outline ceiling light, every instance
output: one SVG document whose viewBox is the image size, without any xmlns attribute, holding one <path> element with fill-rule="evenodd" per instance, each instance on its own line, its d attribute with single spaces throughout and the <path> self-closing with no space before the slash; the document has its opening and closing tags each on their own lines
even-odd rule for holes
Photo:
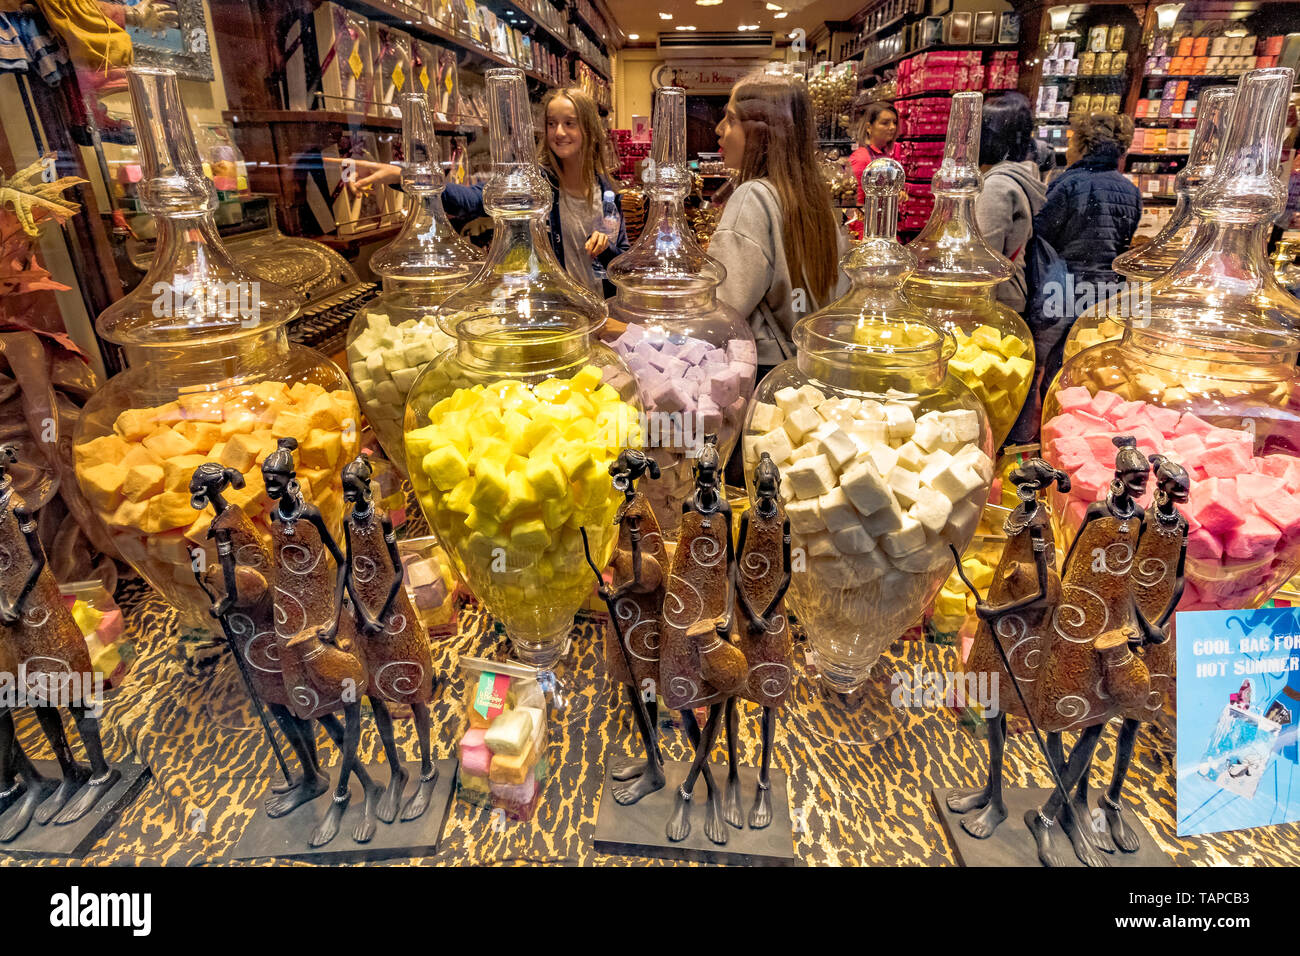
<svg viewBox="0 0 1300 956">
<path fill-rule="evenodd" d="M 755 31 L 759 29 L 759 25 L 755 24 L 748 25 L 742 24 L 738 26 L 738 30 L 743 31 Z"/>
<path fill-rule="evenodd" d="M 628 35 L 628 40 L 639 40 L 639 34 L 633 33 Z"/>
<path fill-rule="evenodd" d="M 695 0 L 695 4 L 702 6 L 710 6 L 722 4 L 722 0 Z"/>
<path fill-rule="evenodd" d="M 774 13 L 773 15 L 774 19 L 782 19 L 788 17 L 788 12 L 782 11 L 783 12 Z"/>
<path fill-rule="evenodd" d="M 679 25 L 674 28 L 679 31 L 694 31 L 697 29 L 694 25 L 689 26 Z"/>
<path fill-rule="evenodd" d="M 663 12 L 659 12 L 658 16 L 662 20 L 669 21 L 673 19 L 673 14 Z"/>
<path fill-rule="evenodd" d="M 797 36 L 797 32 L 790 32 L 787 36 L 788 39 L 793 39 Z"/>
<path fill-rule="evenodd" d="M 770 11 L 780 11 L 782 8 L 778 5 L 771 3 L 766 3 L 764 8 Z"/>
</svg>

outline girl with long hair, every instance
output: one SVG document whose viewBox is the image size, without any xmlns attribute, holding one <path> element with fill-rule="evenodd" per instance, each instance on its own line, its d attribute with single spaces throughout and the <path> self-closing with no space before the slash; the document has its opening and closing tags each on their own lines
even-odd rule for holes
<svg viewBox="0 0 1300 956">
<path fill-rule="evenodd" d="M 757 340 L 759 366 L 772 367 L 795 354 L 790 335 L 797 319 L 822 307 L 847 290 L 847 280 L 839 268 L 839 258 L 848 247 L 826 184 L 821 178 L 815 154 L 815 131 L 811 101 L 802 81 L 783 76 L 763 75 L 743 80 L 735 86 L 717 133 L 724 164 L 734 172 L 733 188 L 708 249 L 727 269 L 727 278 L 718 290 L 719 298 L 748 318 Z"/>
</svg>

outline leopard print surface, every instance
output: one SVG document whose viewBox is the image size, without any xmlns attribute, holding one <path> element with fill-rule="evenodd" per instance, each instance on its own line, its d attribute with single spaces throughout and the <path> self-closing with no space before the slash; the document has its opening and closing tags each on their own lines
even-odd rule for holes
<svg viewBox="0 0 1300 956">
<path fill-rule="evenodd" d="M 175 613 L 136 582 L 124 584 L 118 595 L 139 654 L 131 675 L 106 705 L 103 736 L 110 760 L 143 759 L 155 777 L 84 860 L 87 865 L 192 865 L 217 862 L 233 848 L 262 795 L 278 773 L 228 654 L 197 670 L 182 653 Z M 852 747 L 830 741 L 837 731 L 798 663 L 804 649 L 796 644 L 796 677 L 775 742 L 773 763 L 789 775 L 797 857 L 809 865 L 950 865 L 955 862 L 929 799 L 931 789 L 980 783 L 985 773 L 985 744 L 948 709 L 904 711 L 902 731 L 872 747 Z M 566 713 L 552 716 L 550 768 L 534 819 L 494 829 L 488 810 L 454 801 L 438 855 L 394 864 L 473 864 L 665 865 L 663 860 L 596 854 L 592 843 L 606 752 L 637 754 L 634 724 L 617 686 L 604 676 L 602 617 L 583 617 L 574 631 L 574 649 L 560 673 L 570 702 Z M 1181 865 L 1295 865 L 1300 862 L 1300 823 L 1181 840 L 1175 836 L 1174 766 L 1145 726 L 1139 739 L 1124 798 L 1153 834 L 1160 848 Z M 462 609 L 458 634 L 432 643 L 435 673 L 454 676 L 458 654 L 497 655 L 490 618 L 472 603 Z M 435 757 L 452 757 L 463 724 L 461 679 L 440 680 L 432 704 Z M 1007 745 L 1007 786 L 1047 786 L 1050 782 L 1030 733 L 1013 733 Z M 955 671 L 959 665 L 952 648 L 906 642 L 888 652 L 889 669 Z M 739 751 L 742 764 L 757 765 L 761 745 L 757 707 L 743 702 Z M 29 711 L 18 713 L 23 746 L 36 758 L 52 756 Z M 1112 771 L 1114 731 L 1106 731 L 1091 775 L 1095 785 L 1104 786 Z M 359 752 L 372 763 L 382 759 L 382 747 L 367 710 Z M 684 733 L 674 728 L 661 733 L 668 760 L 689 759 Z M 405 756 L 414 761 L 417 751 L 410 721 L 398 721 L 397 738 Z M 321 734 L 321 754 L 337 774 L 338 754 Z M 0 851 L 0 864 L 19 862 Z"/>
</svg>

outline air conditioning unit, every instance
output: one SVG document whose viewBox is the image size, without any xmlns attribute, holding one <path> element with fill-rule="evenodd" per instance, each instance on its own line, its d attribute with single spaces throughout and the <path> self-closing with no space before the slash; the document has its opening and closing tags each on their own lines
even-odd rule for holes
<svg viewBox="0 0 1300 956">
<path fill-rule="evenodd" d="M 758 51 L 774 49 L 774 33 L 744 31 L 730 32 L 709 32 L 675 31 L 671 33 L 659 33 L 657 40 L 657 48 L 664 51 L 685 50 L 696 56 L 704 55 L 729 56 L 734 57 L 739 49 Z"/>
</svg>

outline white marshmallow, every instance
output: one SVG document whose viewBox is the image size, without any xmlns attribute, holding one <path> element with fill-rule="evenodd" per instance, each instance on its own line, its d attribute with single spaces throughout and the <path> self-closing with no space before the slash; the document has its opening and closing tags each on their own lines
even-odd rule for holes
<svg viewBox="0 0 1300 956">
<path fill-rule="evenodd" d="M 981 503 L 971 500 L 964 500 L 954 503 L 951 517 L 943 532 L 943 536 L 959 550 L 963 550 L 969 542 L 977 527 L 983 510 Z"/>
<path fill-rule="evenodd" d="M 862 460 L 849 467 L 841 476 L 841 487 L 854 506 L 861 514 L 866 515 L 894 504 L 894 498 L 886 482 L 870 460 Z"/>
<path fill-rule="evenodd" d="M 883 443 L 871 448 L 868 453 L 877 471 L 882 475 L 890 474 L 898 465 L 898 451 Z"/>
<path fill-rule="evenodd" d="M 935 480 L 939 474 L 949 467 L 953 460 L 953 456 L 941 449 L 927 455 L 923 466 L 920 471 L 920 479 L 923 484 L 933 487 Z"/>
<path fill-rule="evenodd" d="M 901 507 L 908 508 L 916 501 L 921 485 L 917 474 L 900 467 L 890 472 L 887 481 L 896 499 Z"/>
<path fill-rule="evenodd" d="M 901 404 L 891 403 L 884 406 L 884 411 L 890 439 L 900 441 L 910 438 L 916 428 L 911 408 Z"/>
<path fill-rule="evenodd" d="M 869 452 L 874 445 L 887 445 L 887 432 L 885 423 L 881 421 L 863 421 L 856 418 L 845 430 L 853 440 L 860 452 Z"/>
<path fill-rule="evenodd" d="M 795 408 L 808 405 L 806 401 L 801 397 L 797 389 L 791 386 L 777 390 L 773 397 L 779 410 L 787 417 Z"/>
<path fill-rule="evenodd" d="M 833 558 L 823 558 L 810 563 L 810 571 L 814 580 L 827 589 L 842 590 L 853 588 L 858 585 L 859 579 L 855 571 L 855 566 L 849 562 Z"/>
<path fill-rule="evenodd" d="M 993 462 L 977 445 L 965 445 L 954 457 L 959 460 L 965 461 L 970 467 L 986 481 L 991 481 L 993 473 Z"/>
<path fill-rule="evenodd" d="M 854 526 L 833 533 L 833 540 L 840 551 L 847 555 L 864 554 L 875 549 L 875 542 L 858 521 L 855 520 Z"/>
<path fill-rule="evenodd" d="M 822 519 L 829 531 L 835 532 L 861 526 L 857 513 L 842 487 L 836 487 L 819 497 L 818 501 Z"/>
<path fill-rule="evenodd" d="M 761 456 L 762 452 L 768 452 L 775 463 L 779 466 L 790 458 L 793 448 L 788 435 L 782 427 L 777 427 L 772 430 L 746 442 L 747 450 L 752 448 L 753 454 L 753 461 L 757 461 Z"/>
<path fill-rule="evenodd" d="M 888 505 L 861 519 L 864 529 L 871 535 L 878 538 L 884 534 L 896 531 L 903 527 L 904 513 L 891 494 Z"/>
<path fill-rule="evenodd" d="M 977 492 L 984 485 L 984 479 L 965 463 L 953 460 L 936 473 L 929 483 L 931 487 L 948 497 L 954 504 Z"/>
<path fill-rule="evenodd" d="M 814 558 L 832 558 L 838 560 L 842 557 L 841 553 L 834 543 L 830 534 L 824 531 L 808 536 L 805 545 L 808 556 Z"/>
<path fill-rule="evenodd" d="M 824 426 L 829 430 L 819 437 L 821 449 L 837 472 L 841 472 L 855 461 L 858 455 L 858 447 L 853 439 L 840 428 L 828 425 Z"/>
<path fill-rule="evenodd" d="M 792 531 L 801 534 L 811 534 L 825 529 L 825 524 L 821 517 L 818 499 L 812 499 L 790 501 L 784 505 L 787 516 L 790 522 Z"/>
<path fill-rule="evenodd" d="M 858 554 L 846 555 L 846 562 L 852 566 L 860 583 L 868 583 L 881 577 L 889 568 L 888 560 L 878 548 L 871 551 Z"/>
<path fill-rule="evenodd" d="M 820 449 L 817 443 L 809 442 L 797 446 L 792 452 L 789 459 L 790 463 L 794 463 L 807 458 L 820 454 Z"/>
<path fill-rule="evenodd" d="M 899 570 L 917 573 L 924 573 L 944 567 L 951 567 L 955 562 L 947 543 L 943 539 L 927 540 L 926 544 L 915 551 L 895 558 L 894 563 Z"/>
<path fill-rule="evenodd" d="M 911 441 L 927 452 L 932 452 L 939 446 L 944 428 L 944 423 L 933 413 L 927 413 L 918 420 Z"/>
<path fill-rule="evenodd" d="M 945 413 L 945 419 L 952 428 L 957 440 L 964 443 L 969 443 L 978 441 L 980 437 L 980 425 L 978 413 L 971 409 L 960 409 Z"/>
<path fill-rule="evenodd" d="M 920 472 L 927 457 L 927 451 L 913 441 L 907 441 L 898 448 L 897 466 L 915 472 Z"/>
<path fill-rule="evenodd" d="M 880 402 L 868 399 L 863 399 L 856 411 L 855 416 L 859 421 L 868 422 L 886 422 L 884 407 Z"/>
<path fill-rule="evenodd" d="M 895 558 L 915 551 L 925 546 L 926 541 L 924 529 L 918 521 L 908 515 L 904 515 L 900 529 L 887 533 L 882 537 L 881 546 L 890 556 Z"/>
<path fill-rule="evenodd" d="M 806 406 L 799 406 L 786 414 L 783 426 L 793 443 L 797 443 L 804 440 L 805 436 L 821 425 L 824 421 L 813 408 Z"/>
<path fill-rule="evenodd" d="M 801 498 L 817 497 L 829 491 L 837 482 L 835 473 L 825 455 L 817 455 L 794 463 L 785 470 L 783 476 L 796 497 Z"/>
<path fill-rule="evenodd" d="M 784 412 L 774 404 L 756 402 L 749 426 L 750 431 L 767 432 L 782 425 L 784 421 Z"/>
<path fill-rule="evenodd" d="M 952 514 L 953 506 L 951 501 L 941 493 L 923 486 L 918 493 L 915 501 L 909 510 L 909 514 L 914 518 L 930 533 L 936 535 L 942 532 Z"/>
<path fill-rule="evenodd" d="M 826 400 L 826 396 L 821 391 L 811 384 L 803 384 L 797 391 L 803 398 L 803 404 L 815 408 Z"/>
</svg>

